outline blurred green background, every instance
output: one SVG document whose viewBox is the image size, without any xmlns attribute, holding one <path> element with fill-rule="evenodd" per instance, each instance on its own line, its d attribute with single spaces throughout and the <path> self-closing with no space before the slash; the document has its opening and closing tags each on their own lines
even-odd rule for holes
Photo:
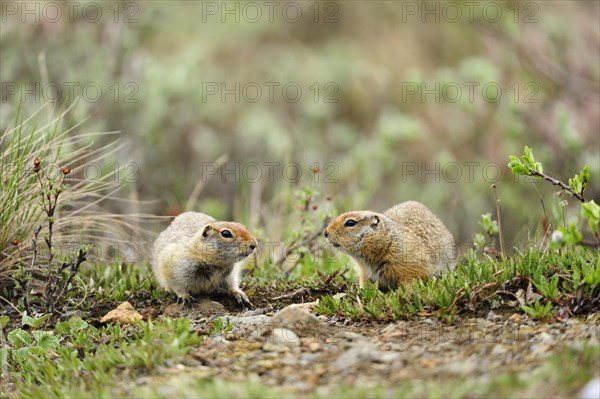
<svg viewBox="0 0 600 399">
<path fill-rule="evenodd" d="M 58 103 L 78 101 L 74 123 L 87 119 L 83 131 L 119 131 L 126 147 L 101 165 L 105 173 L 115 164 L 132 166 L 118 176 L 131 198 L 149 202 L 142 210 L 161 215 L 174 214 L 189 206 L 220 218 L 241 220 L 275 241 L 293 228 L 294 192 L 310 184 L 324 196 L 331 196 L 336 212 L 365 208 L 381 211 L 410 198 L 424 202 L 446 223 L 459 242 L 471 241 L 482 213 L 495 211 L 494 182 L 501 202 L 503 228 L 507 244 L 534 239 L 544 213 L 538 195 L 529 183 L 511 176 L 506 166 L 509 154 L 520 155 L 525 144 L 531 146 L 548 174 L 566 181 L 588 163 L 592 177 L 586 197 L 599 201 L 600 175 L 600 3 L 596 1 L 476 1 L 472 2 L 328 1 L 259 2 L 143 1 L 74 2 L 2 2 L 0 78 L 2 82 L 0 129 L 7 129 L 20 103 L 28 115 L 50 100 Z M 548 183 L 535 183 L 552 218 L 562 220 L 560 201 Z M 578 215 L 576 200 L 569 200 L 567 219 Z M 309 168 L 319 165 L 316 175 Z"/>
</svg>

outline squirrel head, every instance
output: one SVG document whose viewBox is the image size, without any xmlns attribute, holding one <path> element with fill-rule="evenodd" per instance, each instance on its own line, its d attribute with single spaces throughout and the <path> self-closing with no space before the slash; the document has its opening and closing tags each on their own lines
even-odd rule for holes
<svg viewBox="0 0 600 399">
<path fill-rule="evenodd" d="M 325 229 L 324 234 L 327 240 L 335 247 L 351 255 L 359 255 L 363 253 L 363 244 L 381 235 L 381 230 L 385 222 L 385 216 L 379 213 L 368 211 L 355 211 L 342 214 L 333 220 Z"/>
<path fill-rule="evenodd" d="M 219 222 L 210 223 L 202 227 L 195 237 L 193 252 L 199 251 L 201 254 L 200 258 L 207 262 L 215 264 L 223 264 L 228 265 L 243 260 L 253 252 L 257 246 L 257 241 L 244 225 L 236 222 Z"/>
</svg>

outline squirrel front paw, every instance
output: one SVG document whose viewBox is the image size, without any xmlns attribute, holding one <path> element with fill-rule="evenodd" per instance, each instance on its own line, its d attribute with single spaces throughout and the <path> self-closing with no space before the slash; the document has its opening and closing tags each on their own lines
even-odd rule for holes
<svg viewBox="0 0 600 399">
<path fill-rule="evenodd" d="M 184 307 L 191 308 L 193 307 L 193 298 L 189 295 L 181 295 L 183 296 L 178 296 L 176 304 L 182 304 Z"/>
<path fill-rule="evenodd" d="M 250 301 L 247 296 L 243 291 L 239 290 L 231 292 L 234 298 L 235 298 L 238 303 L 244 307 L 244 309 L 250 308 L 254 307 Z"/>
</svg>

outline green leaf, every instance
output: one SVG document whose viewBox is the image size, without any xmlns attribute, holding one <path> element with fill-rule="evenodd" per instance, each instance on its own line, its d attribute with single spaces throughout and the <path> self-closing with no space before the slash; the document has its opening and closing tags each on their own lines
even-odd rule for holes
<svg viewBox="0 0 600 399">
<path fill-rule="evenodd" d="M 527 146 L 525 146 L 523 152 L 524 152 L 522 157 L 523 161 L 526 165 L 527 166 L 533 169 L 535 165 L 535 158 L 534 158 L 532 150 Z"/>
<path fill-rule="evenodd" d="M 34 328 L 38 328 L 42 326 L 51 316 L 51 314 L 46 314 L 34 320 L 32 325 L 30 325 Z"/>
<path fill-rule="evenodd" d="M 21 329 L 17 329 L 9 332 L 7 336 L 8 342 L 12 344 L 16 349 L 21 347 L 30 345 L 32 342 L 32 338 L 30 334 L 26 331 Z"/>
<path fill-rule="evenodd" d="M 13 356 L 21 363 L 25 362 L 28 358 L 30 354 L 30 348 L 26 347 L 22 347 L 14 351 L 12 351 Z"/>
<path fill-rule="evenodd" d="M 572 178 L 569 179 L 568 183 L 569 187 L 573 189 L 577 193 L 581 194 L 585 191 L 588 181 L 590 177 L 589 171 L 589 167 L 586 165 L 580 173 Z"/>
<path fill-rule="evenodd" d="M 578 229 L 576 223 L 571 223 L 568 227 L 560 226 L 556 229 L 563 234 L 562 241 L 566 246 L 573 245 L 577 245 L 583 243 L 583 237 L 581 233 Z"/>
<path fill-rule="evenodd" d="M 600 218 L 600 206 L 593 200 L 590 201 L 582 204 L 582 216 L 586 218 L 587 219 L 599 220 Z"/>
<path fill-rule="evenodd" d="M 74 317 L 68 320 L 69 324 L 71 327 L 71 331 L 80 331 L 85 329 L 88 327 L 88 323 L 84 320 L 80 318 L 76 318 Z"/>
<path fill-rule="evenodd" d="M 41 346 L 37 345 L 28 348 L 31 355 L 36 355 L 43 356 L 47 354 L 47 349 Z"/>
<path fill-rule="evenodd" d="M 515 156 L 509 156 L 510 161 L 508 166 L 513 174 L 520 175 L 532 175 L 536 172 L 543 173 L 543 167 L 540 162 L 536 162 L 534 157 L 533 152 L 528 146 L 525 146 L 523 150 L 523 154 L 521 159 Z"/>
<path fill-rule="evenodd" d="M 515 156 L 512 155 L 508 158 L 510 158 L 510 163 L 509 161 L 508 166 L 512 173 L 516 175 L 526 174 L 528 170 L 527 169 L 523 164 L 520 159 Z"/>
<path fill-rule="evenodd" d="M 481 214 L 481 219 L 479 222 L 479 224 L 488 235 L 492 235 L 497 234 L 499 230 L 498 227 L 497 221 L 491 219 L 491 213 Z"/>
<path fill-rule="evenodd" d="M 29 315 L 23 314 L 22 319 L 22 324 L 24 325 L 33 327 L 35 322 L 35 319 Z"/>
<path fill-rule="evenodd" d="M 58 343 L 58 339 L 52 331 L 33 331 L 32 334 L 38 346 L 46 350 L 53 347 L 56 347 Z"/>
<path fill-rule="evenodd" d="M 485 238 L 482 234 L 478 233 L 476 233 L 474 239 L 474 244 L 476 248 L 483 248 L 485 245 Z"/>
<path fill-rule="evenodd" d="M 568 184 L 571 189 L 575 192 L 577 193 L 581 193 L 583 186 L 579 178 L 579 176 L 575 176 L 575 177 L 569 179 Z"/>
<path fill-rule="evenodd" d="M 11 319 L 7 316 L 0 316 L 0 328 L 2 328 L 6 325 L 7 325 L 10 320 Z"/>
<path fill-rule="evenodd" d="M 600 258 L 598 259 L 597 259 L 595 267 L 591 267 L 585 271 L 584 277 L 584 281 L 590 286 L 592 290 L 596 288 L 596 286 L 600 285 Z"/>
</svg>

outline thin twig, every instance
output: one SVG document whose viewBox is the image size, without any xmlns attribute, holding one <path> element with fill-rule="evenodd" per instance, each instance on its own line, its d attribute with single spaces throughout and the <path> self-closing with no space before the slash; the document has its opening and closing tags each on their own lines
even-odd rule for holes
<svg viewBox="0 0 600 399">
<path fill-rule="evenodd" d="M 349 269 L 346 265 L 343 270 L 341 270 L 339 269 L 331 273 L 330 274 L 323 283 L 323 285 L 327 286 L 331 281 L 332 280 L 339 275 L 344 275 Z"/>
<path fill-rule="evenodd" d="M 33 271 L 35 267 L 37 260 L 37 242 L 38 236 L 42 228 L 42 225 L 40 225 L 34 229 L 34 234 L 32 240 L 32 251 L 33 251 L 31 263 L 31 271 Z M 25 304 L 27 311 L 29 311 L 30 301 L 29 303 L 30 287 L 30 279 L 27 279 L 25 286 Z"/>
<path fill-rule="evenodd" d="M 0 294 L 0 299 L 7 303 L 9 305 L 16 311 L 18 312 L 20 316 L 23 316 L 23 313 L 8 300 L 2 296 Z"/>
<path fill-rule="evenodd" d="M 564 190 L 570 193 L 580 201 L 585 204 L 586 200 L 582 194 L 577 192 L 563 182 L 545 174 L 537 171 L 531 171 L 531 175 L 537 176 L 542 178 L 550 182 L 554 185 L 558 186 Z"/>
<path fill-rule="evenodd" d="M 67 266 L 71 266 L 70 274 L 65 283 L 62 285 L 61 290 L 54 300 L 52 304 L 50 314 L 54 310 L 55 306 L 58 302 L 71 282 L 73 278 L 77 273 L 81 263 L 87 260 L 87 251 L 80 249 L 79 250 L 76 262 L 71 261 L 70 263 L 64 263 L 61 267 L 61 273 Z"/>
<path fill-rule="evenodd" d="M 300 295 L 302 295 L 310 292 L 310 289 L 306 287 L 302 287 L 291 293 L 282 295 L 272 298 L 273 300 L 290 299 Z"/>
</svg>

